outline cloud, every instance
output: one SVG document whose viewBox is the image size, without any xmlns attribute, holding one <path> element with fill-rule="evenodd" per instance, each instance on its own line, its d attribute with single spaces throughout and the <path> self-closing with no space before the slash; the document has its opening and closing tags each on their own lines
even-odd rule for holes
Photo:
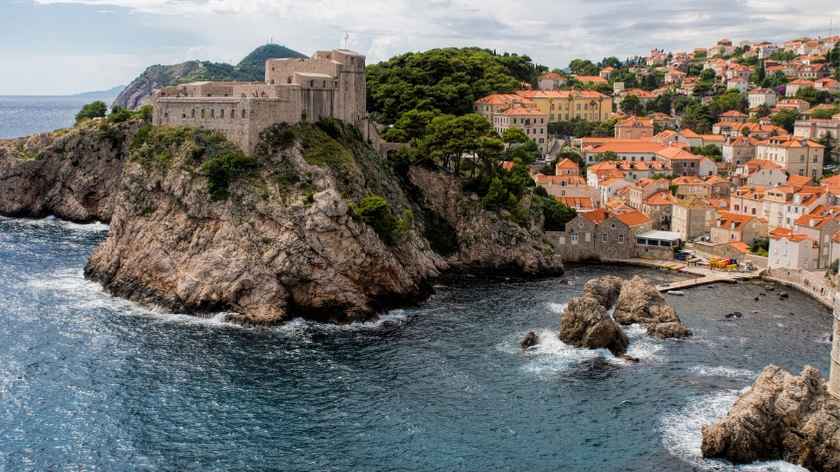
<svg viewBox="0 0 840 472">
<path fill-rule="evenodd" d="M 652 48 L 679 50 L 710 46 L 719 38 L 779 40 L 795 36 L 826 34 L 831 16 L 835 17 L 840 31 L 840 3 L 835 0 L 806 0 L 795 3 L 779 0 L 671 0 L 667 3 L 633 0 L 527 0 L 516 2 L 505 0 L 123 0 L 32 0 L 42 8 L 58 8 L 65 5 L 112 11 L 90 20 L 106 22 L 116 17 L 162 31 L 180 40 L 177 44 L 152 38 L 147 45 L 140 39 L 118 52 L 174 62 L 183 58 L 188 50 L 203 55 L 195 58 L 234 62 L 271 36 L 279 42 L 306 53 L 341 45 L 345 32 L 351 32 L 351 47 L 367 55 L 370 62 L 380 61 L 403 52 L 450 46 L 476 46 L 527 54 L 539 62 L 554 67 L 565 67 L 572 58 L 583 57 L 597 60 L 610 54 L 621 58 L 645 54 Z M 128 39 L 105 38 L 102 44 L 121 44 Z"/>
</svg>

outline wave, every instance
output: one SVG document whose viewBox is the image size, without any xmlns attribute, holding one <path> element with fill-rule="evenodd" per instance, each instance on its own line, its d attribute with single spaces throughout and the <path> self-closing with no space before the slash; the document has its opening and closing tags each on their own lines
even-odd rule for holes
<svg viewBox="0 0 840 472">
<path fill-rule="evenodd" d="M 81 269 L 63 269 L 29 280 L 26 284 L 28 288 L 40 291 L 49 291 L 62 297 L 66 306 L 77 309 L 90 310 L 101 309 L 150 318 L 157 322 L 195 324 L 211 327 L 222 327 L 242 329 L 254 329 L 227 320 L 231 313 L 223 312 L 206 315 L 174 313 L 162 307 L 142 305 L 129 300 L 112 296 L 98 283 L 85 279 Z M 275 331 L 292 335 L 312 331 L 356 331 L 375 330 L 401 324 L 410 317 L 405 310 L 394 310 L 368 321 L 345 324 L 324 323 L 296 318 L 279 326 L 270 328 Z"/>
<path fill-rule="evenodd" d="M 60 219 L 53 216 L 49 216 L 41 219 L 34 219 L 16 218 L 0 217 L 0 222 L 12 222 L 21 225 L 41 227 L 58 227 L 73 231 L 96 232 L 107 232 L 109 229 L 109 225 L 100 222 L 86 223 L 85 224 L 72 222 Z"/>
<path fill-rule="evenodd" d="M 547 303 L 546 305 L 548 308 L 552 313 L 561 314 L 564 312 L 568 304 L 566 303 Z"/>
<path fill-rule="evenodd" d="M 723 461 L 702 458 L 701 446 L 702 440 L 702 426 L 710 424 L 726 415 L 744 389 L 740 391 L 736 390 L 723 391 L 692 399 L 683 409 L 664 415 L 660 421 L 663 445 L 671 454 L 701 470 L 763 471 L 796 472 L 807 471 L 803 468 L 783 461 L 772 461 L 736 466 Z"/>
<path fill-rule="evenodd" d="M 612 365 L 623 366 L 632 364 L 624 359 L 614 356 L 608 349 L 593 349 L 579 348 L 566 344 L 559 339 L 557 331 L 549 328 L 544 328 L 534 331 L 540 338 L 540 343 L 522 352 L 519 343 L 527 333 L 521 332 L 508 337 L 497 346 L 498 350 L 511 354 L 524 355 L 527 361 L 522 367 L 525 371 L 541 375 L 549 375 L 575 369 L 582 363 L 600 359 Z M 632 325 L 624 329 L 630 340 L 627 354 L 644 362 L 650 362 L 658 359 L 657 353 L 664 347 L 660 341 L 647 335 L 645 329 L 639 325 Z"/>
<path fill-rule="evenodd" d="M 722 366 L 713 367 L 701 365 L 690 367 L 689 371 L 697 376 L 708 377 L 746 378 L 751 379 L 755 378 L 757 374 L 751 370 Z"/>
</svg>

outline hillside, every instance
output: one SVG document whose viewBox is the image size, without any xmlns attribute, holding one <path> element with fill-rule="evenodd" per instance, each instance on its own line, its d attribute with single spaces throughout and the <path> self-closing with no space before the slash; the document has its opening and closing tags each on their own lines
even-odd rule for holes
<svg viewBox="0 0 840 472">
<path fill-rule="evenodd" d="M 305 58 L 305 55 L 281 45 L 269 44 L 257 48 L 249 54 L 236 66 L 229 64 L 195 60 L 173 65 L 154 65 L 149 67 L 123 90 L 115 100 L 113 104 L 132 109 L 136 108 L 143 104 L 155 89 L 164 86 L 195 81 L 212 80 L 262 81 L 264 77 L 264 67 L 266 59 L 275 58 Z"/>
</svg>

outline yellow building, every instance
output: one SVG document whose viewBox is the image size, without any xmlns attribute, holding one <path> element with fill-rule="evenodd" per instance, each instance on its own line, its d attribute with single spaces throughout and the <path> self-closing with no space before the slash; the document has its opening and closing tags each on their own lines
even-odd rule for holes
<svg viewBox="0 0 840 472">
<path fill-rule="evenodd" d="M 549 116 L 549 122 L 568 121 L 577 118 L 589 121 L 603 122 L 608 120 L 612 111 L 612 102 L 610 97 L 592 90 L 524 90 L 516 93 L 521 96 L 527 98 L 537 105 L 541 112 Z"/>
</svg>

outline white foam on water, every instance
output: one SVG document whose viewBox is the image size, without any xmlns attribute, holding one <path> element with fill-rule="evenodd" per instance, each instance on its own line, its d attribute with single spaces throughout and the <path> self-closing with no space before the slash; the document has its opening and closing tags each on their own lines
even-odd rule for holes
<svg viewBox="0 0 840 472">
<path fill-rule="evenodd" d="M 646 328 L 639 324 L 622 327 L 630 342 L 627 352 L 628 355 L 648 362 L 659 360 L 657 353 L 661 351 L 664 346 L 663 341 L 647 334 Z"/>
<path fill-rule="evenodd" d="M 770 461 L 738 466 L 729 465 L 727 462 L 703 458 L 701 449 L 702 439 L 702 427 L 712 423 L 725 416 L 743 391 L 734 390 L 724 391 L 692 399 L 685 408 L 662 416 L 660 423 L 663 445 L 671 454 L 688 463 L 703 470 L 762 471 L 799 472 L 807 470 L 798 466 L 782 461 Z"/>
<path fill-rule="evenodd" d="M 363 321 L 341 324 L 320 322 L 298 318 L 292 320 L 276 329 L 292 333 L 308 330 L 312 330 L 329 332 L 346 331 L 344 332 L 377 330 L 385 327 L 399 325 L 403 323 L 409 319 L 409 315 L 405 310 L 397 309 L 380 315 L 373 319 L 367 321 Z"/>
<path fill-rule="evenodd" d="M 66 306 L 73 308 L 86 310 L 105 309 L 135 316 L 151 317 L 155 322 L 172 323 L 195 324 L 215 327 L 228 327 L 242 329 L 248 329 L 241 325 L 227 321 L 228 313 L 215 313 L 207 316 L 173 313 L 161 307 L 151 306 L 146 306 L 124 299 L 112 296 L 98 283 L 85 279 L 81 269 L 66 269 L 53 272 L 45 277 L 30 279 L 26 284 L 29 288 L 39 291 L 50 291 L 66 299 Z"/>
<path fill-rule="evenodd" d="M 616 359 L 607 349 L 594 350 L 578 348 L 564 343 L 559 339 L 557 332 L 549 329 L 542 329 L 534 332 L 539 336 L 539 344 L 523 352 L 519 347 L 518 343 L 527 333 L 520 333 L 516 338 L 503 343 L 501 351 L 521 353 L 528 359 L 522 369 L 528 372 L 542 376 L 554 374 L 572 369 L 581 363 L 599 358 L 608 359 Z"/>
<path fill-rule="evenodd" d="M 0 221 L 12 221 L 16 223 L 29 226 L 48 227 L 48 226 L 59 227 L 74 231 L 101 232 L 105 232 L 109 230 L 109 225 L 99 222 L 81 224 L 59 219 L 53 216 L 49 216 L 44 218 L 38 219 L 12 218 L 0 217 Z"/>
<path fill-rule="evenodd" d="M 755 378 L 757 374 L 751 370 L 722 366 L 711 367 L 711 366 L 698 365 L 690 368 L 689 370 L 692 374 L 703 377 L 716 377 L 739 378 L 744 378 L 751 379 Z"/>
<path fill-rule="evenodd" d="M 549 310 L 550 311 L 557 314 L 562 314 L 565 310 L 567 306 L 567 303 L 548 303 L 546 304 Z"/>
</svg>

